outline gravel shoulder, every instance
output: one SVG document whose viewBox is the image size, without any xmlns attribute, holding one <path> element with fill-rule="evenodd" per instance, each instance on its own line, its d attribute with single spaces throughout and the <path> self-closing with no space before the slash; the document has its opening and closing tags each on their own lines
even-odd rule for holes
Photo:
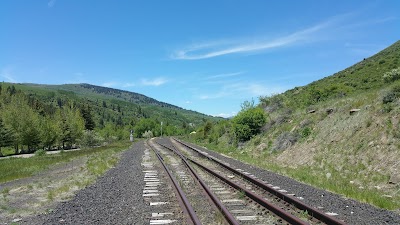
<svg viewBox="0 0 400 225">
<path fill-rule="evenodd" d="M 25 224 L 145 224 L 149 221 L 145 212 L 150 210 L 148 205 L 143 202 L 142 191 L 144 184 L 144 177 L 142 172 L 141 163 L 145 147 L 143 142 L 139 142 L 134 144 L 131 148 L 123 153 L 117 166 L 111 169 L 102 176 L 98 178 L 96 182 L 88 187 L 77 192 L 75 196 L 69 201 L 60 203 L 49 213 L 36 216 L 24 219 L 18 223 Z"/>
<path fill-rule="evenodd" d="M 400 224 L 400 215 L 394 212 L 382 209 L 380 209 L 368 204 L 345 198 L 337 194 L 322 190 L 294 180 L 290 178 L 250 165 L 206 149 L 206 148 L 191 144 L 193 146 L 229 164 L 234 167 L 242 169 L 275 186 L 278 186 L 288 191 L 288 192 L 296 194 L 297 197 L 302 197 L 304 202 L 325 212 L 330 212 L 339 214 L 336 217 L 345 221 L 349 224 L 366 224 L 370 225 L 377 224 Z"/>
</svg>

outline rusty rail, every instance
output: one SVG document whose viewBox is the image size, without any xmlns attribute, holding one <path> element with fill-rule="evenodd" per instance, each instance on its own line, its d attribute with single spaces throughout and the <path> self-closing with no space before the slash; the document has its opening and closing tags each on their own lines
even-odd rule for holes
<svg viewBox="0 0 400 225">
<path fill-rule="evenodd" d="M 209 173 L 231 186 L 239 191 L 243 191 L 246 195 L 247 196 L 253 200 L 269 210 L 284 220 L 291 224 L 298 225 L 304 225 L 309 224 L 304 221 L 296 217 L 282 209 L 265 200 L 262 196 L 257 195 L 251 191 L 242 186 L 235 183 L 208 168 L 193 160 L 185 156 L 184 156 L 179 152 L 178 151 L 168 147 L 159 143 L 158 144 L 170 150 L 176 154 L 190 167 L 186 160 L 187 160 L 198 166 Z"/>
<path fill-rule="evenodd" d="M 180 187 L 178 183 L 165 164 L 163 159 L 159 153 L 148 143 L 147 143 L 156 155 L 159 160 L 161 163 L 164 169 L 168 175 L 179 197 L 179 200 L 184 206 L 185 207 L 183 211 L 188 213 L 191 220 L 194 225 L 201 225 L 201 223 L 196 214 L 193 208 L 190 203 L 181 187 Z"/>
<path fill-rule="evenodd" d="M 215 162 L 227 169 L 249 181 L 265 190 L 283 200 L 289 203 L 302 210 L 306 211 L 311 216 L 327 224 L 338 225 L 346 225 L 346 223 L 326 214 L 323 212 L 317 209 L 307 205 L 296 198 L 278 191 L 269 186 L 262 182 L 239 171 L 238 171 L 231 167 L 209 156 L 204 154 L 199 150 L 175 138 L 172 138 L 177 142 L 195 151 L 199 154 L 206 158 Z"/>
</svg>

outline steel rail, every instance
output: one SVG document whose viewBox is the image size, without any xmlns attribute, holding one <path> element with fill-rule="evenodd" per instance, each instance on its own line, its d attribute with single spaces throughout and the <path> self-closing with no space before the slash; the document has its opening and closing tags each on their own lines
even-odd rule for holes
<svg viewBox="0 0 400 225">
<path fill-rule="evenodd" d="M 199 150 L 175 138 L 172 138 L 177 142 L 195 151 L 199 154 L 206 158 L 215 162 L 227 169 L 238 175 L 251 182 L 272 194 L 289 203 L 302 210 L 306 211 L 311 216 L 327 224 L 338 225 L 346 225 L 346 223 L 326 214 L 325 213 L 302 202 L 296 198 L 278 191 L 269 186 L 264 183 L 237 170 L 203 153 Z"/>
<path fill-rule="evenodd" d="M 224 216 L 228 223 L 232 225 L 239 225 L 239 223 L 229 211 L 221 202 L 218 198 L 208 187 L 205 183 L 197 174 L 187 161 L 185 156 L 183 156 L 180 152 L 175 149 L 169 148 L 170 147 L 164 145 L 157 142 L 159 145 L 171 151 L 181 158 L 184 163 L 190 171 L 191 173 L 194 177 L 200 184 L 214 203 Z"/>
<path fill-rule="evenodd" d="M 177 151 L 173 149 L 159 143 L 158 144 L 174 152 L 184 161 L 188 160 L 189 161 L 211 174 L 239 191 L 243 191 L 245 194 L 247 196 L 281 218 L 291 224 L 298 225 L 304 225 L 308 224 L 308 223 L 280 208 L 265 200 L 263 197 L 256 194 L 242 186 L 233 182 L 219 174 L 206 167 L 199 163 L 183 155 Z M 188 166 L 190 165 L 186 162 Z"/>
<path fill-rule="evenodd" d="M 186 196 L 184 192 L 174 177 L 171 173 L 168 168 L 165 164 L 163 159 L 161 155 L 147 142 L 147 143 L 154 152 L 161 163 L 164 169 L 172 182 L 175 189 L 178 194 L 180 201 L 181 202 L 182 202 L 185 208 L 184 211 L 186 211 L 189 215 L 190 218 L 194 225 L 200 225 L 202 224 L 198 218 L 192 206 Z"/>
</svg>

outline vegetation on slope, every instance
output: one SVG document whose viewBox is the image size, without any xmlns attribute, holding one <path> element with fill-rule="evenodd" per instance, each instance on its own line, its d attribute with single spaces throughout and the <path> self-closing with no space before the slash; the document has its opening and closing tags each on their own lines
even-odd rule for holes
<svg viewBox="0 0 400 225">
<path fill-rule="evenodd" d="M 161 132 L 161 122 L 163 122 L 163 135 L 180 135 L 191 132 L 196 126 L 202 123 L 207 119 L 214 120 L 218 119 L 191 111 L 185 110 L 169 104 L 160 102 L 139 94 L 86 84 L 68 85 L 13 84 L 3 82 L 0 87 L 0 156 L 5 155 L 25 153 L 32 153 L 39 149 L 65 149 L 77 146 L 93 146 L 129 138 L 130 130 L 134 131 L 135 137 L 142 137 L 145 132 L 147 136 L 159 136 Z"/>
<path fill-rule="evenodd" d="M 400 112 L 400 40 L 381 52 L 331 76 L 302 87 L 298 87 L 279 95 L 260 97 L 260 104 L 254 108 L 263 109 L 267 120 L 257 133 L 251 133 L 249 142 L 237 134 L 236 123 L 244 113 L 254 115 L 245 107 L 233 120 L 207 124 L 194 135 L 189 135 L 188 138 L 228 155 L 277 172 L 316 186 L 387 209 L 400 209 L 400 120 L 398 116 Z"/>
</svg>

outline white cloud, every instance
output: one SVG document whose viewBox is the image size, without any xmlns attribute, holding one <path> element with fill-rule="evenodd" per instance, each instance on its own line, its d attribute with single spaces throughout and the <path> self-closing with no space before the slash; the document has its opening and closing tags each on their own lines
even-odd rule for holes
<svg viewBox="0 0 400 225">
<path fill-rule="evenodd" d="M 56 1 L 57 0 L 50 0 L 47 5 L 48 5 L 49 8 L 51 8 L 55 5 Z"/>
<path fill-rule="evenodd" d="M 242 98 L 256 97 L 269 95 L 279 93 L 287 89 L 284 87 L 270 87 L 261 83 L 249 82 L 238 82 L 224 85 L 219 88 L 220 89 L 213 93 L 208 93 L 203 95 L 199 95 L 198 98 L 202 100 L 216 99 L 221 98 L 227 97 Z"/>
<path fill-rule="evenodd" d="M 238 113 L 236 112 L 232 112 L 230 113 L 220 113 L 212 116 L 220 117 L 227 118 L 229 118 L 234 116 Z"/>
<path fill-rule="evenodd" d="M 211 58 L 231 54 L 248 53 L 252 53 L 280 47 L 283 47 L 295 44 L 303 43 L 320 40 L 325 36 L 331 36 L 326 34 L 322 33 L 323 29 L 329 32 L 329 30 L 351 14 L 344 14 L 333 17 L 326 21 L 305 29 L 293 32 L 291 34 L 272 39 L 255 41 L 249 40 L 238 42 L 231 41 L 219 42 L 214 42 L 197 44 L 178 50 L 171 54 L 170 58 L 180 60 L 195 60 Z"/>
<path fill-rule="evenodd" d="M 2 69 L 2 70 L 0 74 L 0 76 L 6 79 L 5 81 L 7 82 L 16 83 L 17 83 L 17 81 L 14 77 L 11 72 L 11 69 L 9 68 L 6 68 Z"/>
<path fill-rule="evenodd" d="M 190 101 L 186 101 L 185 104 L 192 104 L 192 102 Z"/>
<path fill-rule="evenodd" d="M 216 79 L 224 78 L 233 77 L 246 73 L 241 71 L 240 72 L 228 73 L 220 74 L 209 76 L 204 78 L 205 80 Z"/>
<path fill-rule="evenodd" d="M 121 86 L 126 87 L 133 87 L 137 85 L 134 83 L 126 82 L 128 83 L 126 83 Z"/>
<path fill-rule="evenodd" d="M 159 86 L 164 84 L 168 81 L 164 78 L 160 78 L 162 77 L 153 79 L 150 80 L 146 79 L 142 79 L 141 81 L 141 85 L 146 86 Z"/>
<path fill-rule="evenodd" d="M 101 85 L 101 86 L 106 87 L 113 87 L 118 86 L 118 83 L 116 82 L 106 82 L 102 84 Z"/>
</svg>

